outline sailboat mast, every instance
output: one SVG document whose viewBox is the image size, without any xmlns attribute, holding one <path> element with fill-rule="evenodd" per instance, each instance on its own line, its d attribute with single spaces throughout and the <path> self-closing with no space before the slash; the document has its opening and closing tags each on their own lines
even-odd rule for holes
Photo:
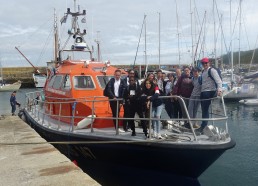
<svg viewBox="0 0 258 186">
<path fill-rule="evenodd" d="M 161 17 L 160 12 L 158 12 L 159 16 L 159 68 L 160 70 L 160 65 L 161 61 L 160 60 L 160 46 L 161 48 L 160 43 L 160 35 L 161 25 L 160 20 L 161 22 Z"/>
<path fill-rule="evenodd" d="M 145 22 L 146 16 L 144 13 L 144 17 L 142 25 L 139 39 L 138 43 L 135 57 L 133 65 L 133 69 L 135 67 L 136 59 L 138 54 L 139 44 L 140 46 L 141 37 Z M 138 78 L 141 78 L 141 65 L 140 63 L 139 75 L 140 77 Z"/>
<path fill-rule="evenodd" d="M 241 16 L 242 12 L 241 8 L 242 0 L 240 0 L 239 4 L 240 2 L 239 8 L 240 6 L 240 10 L 239 23 L 239 50 L 238 55 L 239 61 L 238 59 L 239 65 L 239 70 L 240 68 L 241 61 L 240 54 L 240 44 L 241 30 L 241 20 L 242 14 Z"/>
<path fill-rule="evenodd" d="M 146 25 L 146 19 L 144 19 L 144 23 L 145 35 L 145 52 L 144 50 L 145 56 L 145 64 L 146 66 L 145 71 L 145 75 L 147 75 L 148 64 L 147 63 L 147 46 L 146 42 L 147 44 L 146 39 L 147 35 L 146 34 L 147 30 Z M 146 15 L 143 16 L 146 18 Z"/>
<path fill-rule="evenodd" d="M 230 0 L 230 30 L 231 42 L 231 46 L 230 44 L 231 48 L 231 81 L 233 81 L 233 68 L 234 70 L 233 61 L 233 40 L 232 25 L 232 10 L 231 6 L 232 0 Z"/>
<path fill-rule="evenodd" d="M 215 63 L 215 67 L 218 68 L 218 63 L 217 58 L 216 54 L 217 56 L 216 51 L 216 28 L 215 13 L 215 0 L 213 0 L 213 11 L 214 25 L 214 55 Z"/>
<path fill-rule="evenodd" d="M 177 25 L 177 29 L 178 43 L 178 53 L 179 67 L 181 64 L 181 60 L 180 47 L 180 43 L 179 34 L 180 36 L 179 31 L 179 21 L 178 14 L 177 1 L 175 0 L 176 6 L 176 13 Z"/>
<path fill-rule="evenodd" d="M 223 55 L 223 32 L 221 28 L 221 66 L 223 71 L 224 69 L 224 65 L 223 62 L 224 64 L 222 53 Z M 222 20 L 223 16 L 221 13 L 220 23 L 222 26 Z"/>
<path fill-rule="evenodd" d="M 194 59 L 194 48 L 193 33 L 193 22 L 192 18 L 193 20 L 192 16 L 193 18 L 192 4 L 192 0 L 190 0 L 190 7 L 191 21 L 191 33 L 192 47 L 192 57 L 191 55 L 192 59 L 192 63 L 195 67 L 196 65 Z"/>
</svg>

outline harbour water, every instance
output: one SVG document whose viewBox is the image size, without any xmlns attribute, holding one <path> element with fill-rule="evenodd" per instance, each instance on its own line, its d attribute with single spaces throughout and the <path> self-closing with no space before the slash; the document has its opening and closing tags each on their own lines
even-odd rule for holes
<svg viewBox="0 0 258 186">
<path fill-rule="evenodd" d="M 257 143 L 258 139 L 258 106 L 255 107 L 245 106 L 238 103 L 230 102 L 226 103 L 228 118 L 228 123 L 229 129 L 231 136 L 236 142 L 236 147 L 227 151 L 211 166 L 199 177 L 199 181 L 201 185 L 206 186 L 226 186 L 230 185 L 239 186 L 245 185 L 252 186 L 256 186 L 258 182 L 258 147 Z M 9 101 L 10 96 L 11 92 L 0 92 L 0 114 L 10 114 L 11 109 Z M 24 105 L 25 103 L 25 93 L 36 90 L 34 89 L 20 89 L 17 93 L 17 101 Z M 167 185 L 173 185 L 173 178 L 172 180 L 168 180 Z"/>
</svg>

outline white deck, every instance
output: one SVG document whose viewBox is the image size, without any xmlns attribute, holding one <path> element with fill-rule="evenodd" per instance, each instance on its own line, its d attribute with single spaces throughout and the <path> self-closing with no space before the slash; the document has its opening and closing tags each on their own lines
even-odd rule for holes
<svg viewBox="0 0 258 186">
<path fill-rule="evenodd" d="M 34 105 L 36 106 L 31 107 L 31 111 L 27 110 L 31 117 L 41 125 L 45 127 L 54 131 L 61 131 L 65 133 L 71 133 L 81 135 L 89 136 L 102 137 L 109 138 L 114 141 L 114 139 L 126 141 L 131 142 L 139 142 L 141 141 L 146 142 L 146 140 L 153 142 L 167 143 L 194 144 L 214 144 L 212 145 L 227 143 L 230 141 L 229 136 L 227 139 L 219 140 L 215 140 L 205 135 L 196 136 L 196 138 L 190 129 L 186 129 L 179 125 L 170 125 L 169 129 L 165 128 L 160 130 L 161 136 L 162 134 L 163 139 L 150 138 L 146 138 L 141 127 L 136 127 L 136 136 L 131 136 L 131 132 L 126 132 L 122 130 L 121 126 L 119 130 L 117 135 L 114 127 L 110 128 L 96 128 L 95 129 L 93 125 L 93 132 L 91 128 L 81 129 L 76 129 L 76 125 L 72 131 L 72 126 L 66 123 L 61 122 L 46 115 L 45 114 L 43 122 L 43 116 L 42 109 L 40 109 L 39 105 Z M 170 120 L 169 123 L 173 123 Z"/>
</svg>

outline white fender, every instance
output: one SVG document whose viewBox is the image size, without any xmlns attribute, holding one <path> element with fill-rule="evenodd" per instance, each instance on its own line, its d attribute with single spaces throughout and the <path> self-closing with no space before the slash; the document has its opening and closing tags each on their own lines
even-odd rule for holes
<svg viewBox="0 0 258 186">
<path fill-rule="evenodd" d="M 91 124 L 91 122 L 94 122 L 96 116 L 95 115 L 91 116 L 93 115 L 90 115 L 88 116 L 80 121 L 81 122 L 78 122 L 76 129 L 81 129 L 85 128 Z M 93 120 L 92 118 L 93 116 Z"/>
</svg>

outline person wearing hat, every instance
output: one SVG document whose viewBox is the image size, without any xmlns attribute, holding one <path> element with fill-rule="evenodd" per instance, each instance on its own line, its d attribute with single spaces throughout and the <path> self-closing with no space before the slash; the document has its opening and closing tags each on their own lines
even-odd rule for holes
<svg viewBox="0 0 258 186">
<path fill-rule="evenodd" d="M 16 91 L 15 91 L 11 94 L 10 101 L 11 107 L 12 109 L 11 110 L 12 116 L 15 116 L 16 106 L 17 104 L 20 108 L 20 102 L 19 104 L 16 100 Z"/>
<path fill-rule="evenodd" d="M 222 81 L 216 69 L 215 69 L 210 67 L 209 58 L 203 58 L 201 61 L 202 65 L 204 69 L 202 72 L 201 77 L 201 92 L 200 96 L 201 102 L 202 118 L 209 118 L 209 109 L 211 102 L 211 98 L 213 98 L 217 96 L 221 96 L 222 94 Z M 201 135 L 203 133 L 203 129 L 207 126 L 208 122 L 209 121 L 202 121 L 201 126 L 201 127 L 196 130 L 198 134 L 198 131 Z M 210 74 L 212 77 L 213 78 L 210 77 L 208 72 L 210 68 L 211 68 L 210 73 Z"/>
</svg>

